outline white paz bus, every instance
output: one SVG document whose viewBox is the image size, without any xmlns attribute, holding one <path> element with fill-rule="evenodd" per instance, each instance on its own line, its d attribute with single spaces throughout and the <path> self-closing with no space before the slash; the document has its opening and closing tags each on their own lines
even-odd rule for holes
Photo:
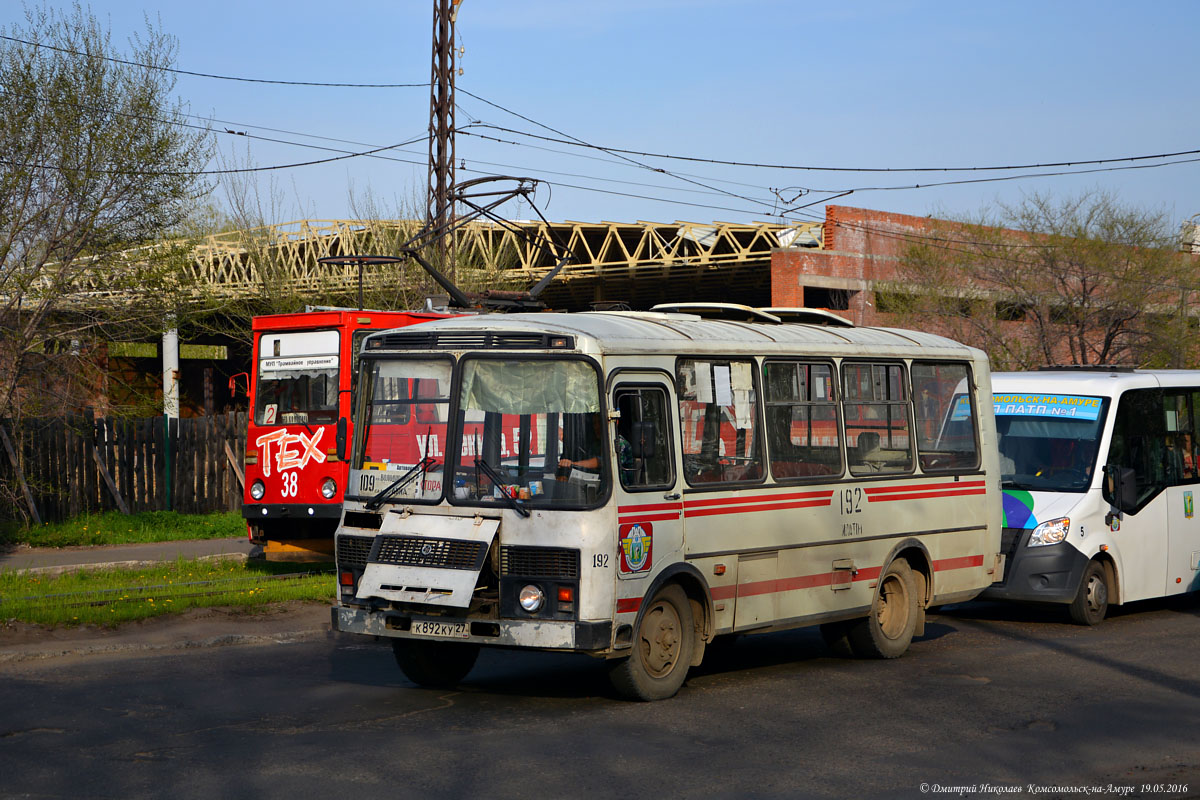
<svg viewBox="0 0 1200 800">
<path fill-rule="evenodd" d="M 1149 371 L 1097 366 L 1096 368 L 993 374 L 994 402 L 1004 489 L 1003 549 L 1007 557 L 1002 581 L 987 591 L 985 597 L 1066 604 L 1074 620 L 1093 626 L 1103 619 L 1109 606 L 1200 589 L 1200 520 L 1196 517 L 1194 495 L 1200 491 L 1200 371 Z"/>
<path fill-rule="evenodd" d="M 836 650 L 864 657 L 898 657 L 922 631 L 926 607 L 973 598 L 1001 574 L 999 477 L 987 360 L 980 351 L 925 333 L 854 327 L 827 312 L 730 306 L 676 306 L 648 313 L 520 314 L 446 320 L 370 336 L 364 341 L 348 491 L 336 542 L 339 594 L 332 621 L 338 631 L 390 638 L 404 675 L 420 685 L 452 686 L 468 674 L 482 645 L 586 653 L 608 660 L 613 684 L 623 696 L 645 700 L 671 697 L 716 635 L 763 632 L 816 624 Z"/>
</svg>

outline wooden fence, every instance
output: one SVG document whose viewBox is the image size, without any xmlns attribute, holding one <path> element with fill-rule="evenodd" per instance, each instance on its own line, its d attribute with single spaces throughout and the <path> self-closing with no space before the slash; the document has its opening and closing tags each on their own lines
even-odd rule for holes
<svg viewBox="0 0 1200 800">
<path fill-rule="evenodd" d="M 165 509 L 195 514 L 240 509 L 242 494 L 242 474 L 247 424 L 246 412 L 216 416 L 166 420 L 162 417 L 143 419 L 95 419 L 85 416 L 26 421 L 16 433 L 10 424 L 0 420 L 0 483 L 17 507 L 6 509 L 7 499 L 0 507 L 0 518 L 36 517 L 43 522 L 63 520 L 80 514 L 116 510 L 124 513 Z"/>
</svg>

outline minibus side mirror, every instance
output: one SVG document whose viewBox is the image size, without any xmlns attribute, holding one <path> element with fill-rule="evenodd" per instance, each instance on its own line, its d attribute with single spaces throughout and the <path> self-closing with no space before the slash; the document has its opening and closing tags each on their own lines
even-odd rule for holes
<svg viewBox="0 0 1200 800">
<path fill-rule="evenodd" d="M 632 453 L 635 458 L 650 459 L 655 458 L 655 424 L 649 421 L 632 422 L 632 441 L 630 442 Z"/>
<path fill-rule="evenodd" d="M 1104 477 L 1102 493 L 1104 499 L 1119 511 L 1128 512 L 1135 508 L 1137 503 L 1136 474 L 1132 468 L 1115 465 L 1107 465 L 1104 469 Z"/>
<path fill-rule="evenodd" d="M 337 421 L 335 438 L 337 458 L 341 461 L 346 461 L 346 456 L 347 432 L 348 425 L 346 417 L 342 416 Z"/>
</svg>

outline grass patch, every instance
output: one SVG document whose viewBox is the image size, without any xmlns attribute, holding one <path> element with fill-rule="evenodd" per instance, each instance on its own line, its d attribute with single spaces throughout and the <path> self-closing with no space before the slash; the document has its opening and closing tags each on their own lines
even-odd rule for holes
<svg viewBox="0 0 1200 800">
<path fill-rule="evenodd" d="M 256 606 L 273 602 L 303 601 L 332 602 L 337 588 L 331 565 L 200 559 L 181 559 L 141 569 L 97 569 L 58 575 L 0 572 L 0 619 L 50 626 L 115 625 L 125 622 L 202 607 L 223 606 Z"/>
<path fill-rule="evenodd" d="M 33 547 L 59 547 L 89 545 L 105 545 L 239 537 L 246 536 L 246 524 L 238 511 L 210 514 L 180 514 L 175 512 L 155 511 L 126 515 L 116 512 L 80 516 L 66 521 L 25 528 L 14 524 L 0 530 L 0 544 L 26 544 Z"/>
</svg>

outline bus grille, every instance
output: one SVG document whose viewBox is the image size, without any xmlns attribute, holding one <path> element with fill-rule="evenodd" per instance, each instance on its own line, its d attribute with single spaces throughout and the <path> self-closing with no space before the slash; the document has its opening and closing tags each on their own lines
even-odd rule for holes
<svg viewBox="0 0 1200 800">
<path fill-rule="evenodd" d="M 501 547 L 501 573 L 506 576 L 553 578 L 567 580 L 578 580 L 580 572 L 580 553 L 576 549 L 509 546 Z"/>
<path fill-rule="evenodd" d="M 371 561 L 402 566 L 412 566 L 467 570 L 481 570 L 486 553 L 486 543 L 477 541 L 389 535 L 379 537 L 378 549 Z"/>
<path fill-rule="evenodd" d="M 372 545 L 373 537 L 345 535 L 339 535 L 337 539 L 336 554 L 337 565 L 341 568 L 351 567 L 349 568 L 365 569 Z"/>
</svg>

